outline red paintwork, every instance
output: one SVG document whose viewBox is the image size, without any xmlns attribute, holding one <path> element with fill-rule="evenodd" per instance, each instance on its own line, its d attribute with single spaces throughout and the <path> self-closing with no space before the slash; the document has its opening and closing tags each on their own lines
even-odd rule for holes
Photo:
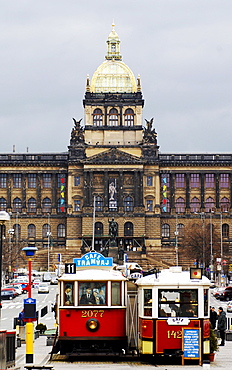
<svg viewBox="0 0 232 370">
<path fill-rule="evenodd" d="M 91 337 L 89 338 L 98 337 L 126 337 L 126 312 L 125 308 L 104 308 L 99 306 L 97 307 L 91 307 L 91 309 L 76 308 L 72 309 L 68 308 L 63 308 L 59 310 L 59 334 L 61 337 L 65 336 L 69 338 L 72 337 Z M 86 322 L 92 318 L 99 320 L 99 329 L 94 332 L 88 330 L 86 326 Z M 103 311 L 103 313 L 99 311 Z M 86 316 L 88 317 L 81 317 Z"/>
<path fill-rule="evenodd" d="M 166 349 L 182 349 L 182 328 L 185 327 L 196 328 L 200 328 L 200 320 L 190 320 L 189 324 L 184 326 L 182 325 L 168 325 L 166 320 L 157 320 L 156 323 L 156 353 L 163 353 L 165 348 Z"/>
<path fill-rule="evenodd" d="M 204 338 L 208 338 L 210 335 L 210 329 L 211 325 L 210 324 L 210 320 L 204 320 L 203 325 L 203 334 Z"/>
<path fill-rule="evenodd" d="M 151 318 L 150 320 L 146 319 L 140 319 L 139 322 L 140 331 L 142 338 L 153 338 L 153 321 Z"/>
</svg>

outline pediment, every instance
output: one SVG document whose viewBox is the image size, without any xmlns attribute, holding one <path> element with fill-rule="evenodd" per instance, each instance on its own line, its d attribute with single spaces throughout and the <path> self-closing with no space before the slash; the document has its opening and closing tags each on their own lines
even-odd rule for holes
<svg viewBox="0 0 232 370">
<path fill-rule="evenodd" d="M 82 163 L 105 164 L 140 164 L 144 161 L 142 159 L 122 151 L 115 148 L 112 148 L 96 155 L 89 157 L 82 161 Z"/>
</svg>

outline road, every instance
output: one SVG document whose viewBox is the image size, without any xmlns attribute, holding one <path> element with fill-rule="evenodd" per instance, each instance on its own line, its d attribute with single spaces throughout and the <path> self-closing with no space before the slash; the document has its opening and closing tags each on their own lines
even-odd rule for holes
<svg viewBox="0 0 232 370">
<path fill-rule="evenodd" d="M 37 288 L 33 288 L 32 292 L 32 296 L 36 301 L 36 309 L 39 314 L 39 318 L 38 322 L 45 324 L 49 328 L 54 328 L 54 324 L 55 322 L 54 318 L 54 314 L 51 310 L 51 305 L 55 302 L 55 298 L 58 290 L 57 285 L 49 285 L 49 294 L 38 294 Z M 0 324 L 0 329 L 12 330 L 13 328 L 14 318 L 17 317 L 22 310 L 23 309 L 24 301 L 27 297 L 27 294 L 22 294 L 12 300 L 2 300 L 2 306 Z M 41 309 L 47 306 L 48 312 L 44 317 L 41 317 Z"/>
</svg>

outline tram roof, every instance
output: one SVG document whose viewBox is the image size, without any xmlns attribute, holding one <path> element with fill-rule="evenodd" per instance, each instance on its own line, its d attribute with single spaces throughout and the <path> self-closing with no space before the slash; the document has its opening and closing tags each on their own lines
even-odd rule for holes
<svg viewBox="0 0 232 370">
<path fill-rule="evenodd" d="M 94 269 L 86 269 L 84 270 L 77 270 L 75 274 L 63 274 L 59 281 L 111 281 L 124 281 L 128 279 L 122 275 L 122 273 L 116 270 L 110 269 L 112 270 Z"/>
<path fill-rule="evenodd" d="M 168 287 L 169 286 L 179 286 L 177 287 L 184 286 L 210 286 L 210 282 L 208 278 L 206 276 L 202 276 L 202 279 L 191 279 L 190 276 L 190 271 L 182 271 L 182 269 L 179 265 L 174 267 L 169 268 L 171 269 L 164 269 L 160 272 L 156 274 L 154 274 L 148 275 L 137 280 L 136 282 L 139 286 L 148 285 L 160 285 Z"/>
</svg>

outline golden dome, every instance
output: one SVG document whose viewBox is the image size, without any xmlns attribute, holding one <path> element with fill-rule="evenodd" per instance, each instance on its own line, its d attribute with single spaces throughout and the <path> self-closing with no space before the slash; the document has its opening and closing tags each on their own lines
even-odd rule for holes
<svg viewBox="0 0 232 370">
<path fill-rule="evenodd" d="M 112 30 L 108 36 L 107 45 L 107 52 L 106 59 L 97 69 L 93 75 L 90 86 L 90 91 L 94 93 L 106 93 L 110 92 L 115 93 L 133 93 L 137 91 L 137 86 L 135 78 L 133 73 L 129 67 L 123 62 L 120 53 L 120 41 L 118 35 L 114 29 L 114 25 L 112 25 Z"/>
</svg>

